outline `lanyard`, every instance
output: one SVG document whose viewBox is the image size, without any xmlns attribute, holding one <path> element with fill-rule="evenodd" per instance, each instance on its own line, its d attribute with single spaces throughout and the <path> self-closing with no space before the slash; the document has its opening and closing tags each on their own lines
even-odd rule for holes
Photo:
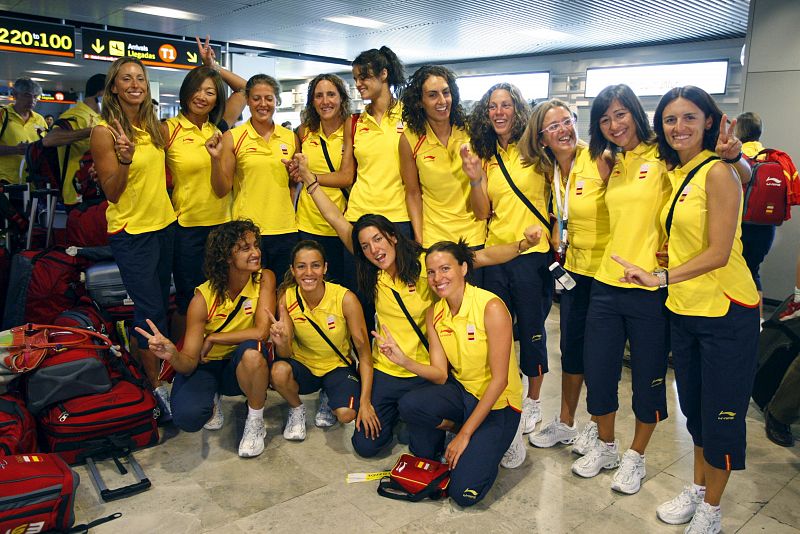
<svg viewBox="0 0 800 534">
<path fill-rule="evenodd" d="M 556 204 L 557 214 L 561 227 L 561 239 L 565 244 L 567 240 L 568 212 L 569 208 L 569 195 L 572 178 L 572 169 L 574 165 L 574 159 L 570 166 L 570 171 L 565 188 L 563 202 L 561 196 L 561 188 L 562 184 L 560 167 L 555 161 L 554 170 L 554 181 L 556 197 Z"/>
</svg>

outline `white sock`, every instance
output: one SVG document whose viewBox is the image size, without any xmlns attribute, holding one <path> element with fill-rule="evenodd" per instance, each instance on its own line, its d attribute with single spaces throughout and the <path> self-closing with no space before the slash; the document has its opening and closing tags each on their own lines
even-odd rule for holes
<svg viewBox="0 0 800 534">
<path fill-rule="evenodd" d="M 248 418 L 263 419 L 263 414 L 264 408 L 259 409 L 255 409 L 249 406 L 249 403 L 248 406 Z"/>
<path fill-rule="evenodd" d="M 700 495 L 704 495 L 706 490 L 705 486 L 698 485 L 693 483 L 692 487 L 695 493 Z"/>
<path fill-rule="evenodd" d="M 794 289 L 794 302 L 800 302 L 800 288 L 796 287 Z"/>
</svg>

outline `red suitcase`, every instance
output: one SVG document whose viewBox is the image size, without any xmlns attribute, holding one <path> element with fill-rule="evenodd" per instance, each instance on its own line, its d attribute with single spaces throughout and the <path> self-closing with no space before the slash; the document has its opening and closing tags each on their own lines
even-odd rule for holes
<svg viewBox="0 0 800 534">
<path fill-rule="evenodd" d="M 37 452 L 36 425 L 35 420 L 31 414 L 26 408 L 21 398 L 9 393 L 0 396 L 0 457 L 10 455 Z"/>
</svg>

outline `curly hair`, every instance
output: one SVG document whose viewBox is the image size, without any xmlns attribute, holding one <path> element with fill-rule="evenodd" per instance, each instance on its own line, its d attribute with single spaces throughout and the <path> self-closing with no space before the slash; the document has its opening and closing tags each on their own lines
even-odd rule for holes
<svg viewBox="0 0 800 534">
<path fill-rule="evenodd" d="M 308 131 L 318 131 L 320 128 L 321 119 L 314 104 L 314 95 L 316 90 L 316 86 L 323 80 L 331 83 L 335 86 L 340 98 L 340 104 L 339 115 L 343 123 L 350 114 L 350 97 L 347 92 L 344 82 L 340 77 L 334 74 L 321 74 L 313 78 L 308 87 L 305 109 L 301 113 L 301 121 Z"/>
<path fill-rule="evenodd" d="M 405 284 L 416 284 L 422 269 L 419 257 L 423 250 L 419 244 L 398 231 L 394 224 L 382 215 L 370 214 L 364 214 L 353 225 L 352 233 L 353 253 L 356 259 L 356 272 L 358 288 L 361 294 L 367 297 L 370 302 L 374 302 L 377 293 L 378 267 L 368 260 L 359 243 L 359 233 L 366 228 L 374 227 L 386 238 L 393 238 L 397 240 L 395 247 L 397 275 Z"/>
<path fill-rule="evenodd" d="M 224 302 L 227 297 L 229 269 L 230 265 L 229 261 L 235 249 L 245 238 L 248 233 L 254 234 L 256 241 L 256 246 L 260 248 L 260 237 L 261 233 L 259 227 L 249 219 L 228 221 L 213 229 L 207 238 L 204 263 L 204 274 L 210 283 L 212 291 L 218 301 Z M 260 280 L 261 269 L 251 275 L 255 283 Z"/>
<path fill-rule="evenodd" d="M 522 160 L 527 165 L 532 165 L 537 173 L 547 176 L 551 181 L 554 174 L 555 156 L 551 149 L 543 145 L 541 141 L 545 115 L 551 110 L 557 108 L 562 108 L 572 113 L 567 104 L 560 99 L 552 99 L 537 104 L 532 111 L 528 124 L 519 143 L 519 148 Z"/>
<path fill-rule="evenodd" d="M 288 289 L 297 285 L 297 282 L 292 272 L 291 266 L 294 266 L 295 260 L 298 253 L 304 250 L 313 250 L 318 252 L 322 259 L 323 263 L 327 263 L 327 261 L 324 249 L 320 243 L 314 240 L 305 239 L 298 242 L 293 248 L 290 255 L 291 259 L 290 263 L 290 267 L 284 274 L 283 279 L 277 290 L 278 295 L 282 294 Z"/>
<path fill-rule="evenodd" d="M 673 149 L 664 133 L 663 116 L 666 106 L 673 101 L 679 98 L 683 98 L 691 102 L 700 109 L 705 118 L 712 117 L 711 127 L 703 131 L 702 148 L 706 150 L 714 151 L 720 128 L 722 113 L 715 101 L 705 90 L 695 86 L 688 85 L 686 86 L 673 88 L 664 95 L 657 106 L 654 115 L 654 128 L 657 138 L 660 158 L 671 166 L 676 166 L 681 164 L 677 151 Z"/>
<path fill-rule="evenodd" d="M 118 95 L 112 91 L 118 75 L 123 66 L 129 63 L 134 63 L 140 67 L 144 76 L 144 81 L 143 85 L 146 92 L 145 96 L 137 112 L 136 120 L 140 128 L 148 133 L 153 144 L 159 148 L 163 148 L 165 144 L 160 125 L 154 106 L 147 72 L 142 62 L 134 57 L 122 57 L 112 63 L 106 76 L 106 83 L 102 100 L 101 117 L 110 126 L 114 124 L 114 120 L 118 120 L 126 136 L 132 141 L 136 139 L 136 134 L 131 122 L 123 112 L 120 104 Z"/>
<path fill-rule="evenodd" d="M 424 135 L 426 131 L 425 125 L 427 118 L 422 104 L 423 92 L 423 86 L 429 77 L 436 76 L 445 79 L 451 96 L 451 102 L 449 122 L 451 126 L 464 127 L 466 122 L 466 114 L 461 104 L 459 90 L 454 73 L 446 67 L 440 66 L 425 65 L 416 70 L 410 78 L 403 92 L 401 100 L 403 105 L 402 118 L 410 130 L 418 136 Z"/>
<path fill-rule="evenodd" d="M 511 135 L 511 142 L 517 142 L 522 136 L 530 115 L 530 107 L 517 87 L 509 83 L 499 83 L 492 86 L 481 98 L 475 106 L 468 119 L 468 132 L 470 136 L 472 151 L 483 160 L 488 160 L 494 155 L 498 138 L 489 119 L 489 101 L 493 93 L 498 90 L 508 91 L 511 96 L 514 107 L 514 118 Z"/>
<path fill-rule="evenodd" d="M 593 101 L 590 112 L 590 152 L 592 159 L 597 159 L 605 150 L 609 150 L 613 153 L 619 152 L 621 148 L 605 138 L 600 127 L 600 120 L 615 99 L 631 113 L 636 127 L 636 134 L 639 141 L 649 144 L 653 144 L 656 138 L 646 113 L 640 101 L 631 88 L 623 83 L 606 87 L 600 91 Z"/>
</svg>

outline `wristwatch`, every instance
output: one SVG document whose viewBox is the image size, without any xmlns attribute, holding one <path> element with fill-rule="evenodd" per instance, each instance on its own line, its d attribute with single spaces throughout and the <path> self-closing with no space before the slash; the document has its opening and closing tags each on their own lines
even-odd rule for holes
<svg viewBox="0 0 800 534">
<path fill-rule="evenodd" d="M 658 278 L 659 284 L 658 288 L 666 288 L 668 285 L 668 271 L 665 269 L 657 269 L 651 273 Z"/>
</svg>

